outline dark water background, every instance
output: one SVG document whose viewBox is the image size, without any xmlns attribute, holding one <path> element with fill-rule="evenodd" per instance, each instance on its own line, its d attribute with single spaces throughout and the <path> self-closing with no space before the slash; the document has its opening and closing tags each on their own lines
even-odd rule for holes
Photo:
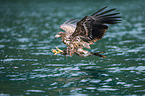
<svg viewBox="0 0 145 96">
<path fill-rule="evenodd" d="M 58 96 L 56 95 L 65 96 L 79 96 L 112 95 L 145 95 L 145 8 L 144 4 L 145 0 L 93 0 L 83 0 L 79 1 L 75 0 L 64 0 L 60 1 L 54 0 L 50 1 L 50 0 L 1 0 L 0 3 L 0 96 L 24 95 L 39 96 Z M 64 21 L 69 19 L 76 18 L 80 19 L 86 15 L 90 14 L 107 5 L 111 8 L 117 8 L 117 12 L 121 13 L 123 21 L 119 24 L 110 26 L 105 35 L 103 39 L 97 42 L 91 46 L 93 52 L 100 51 L 105 51 L 104 55 L 108 58 L 103 58 L 92 56 L 84 58 L 79 57 L 75 55 L 72 57 L 66 57 L 59 55 L 55 56 L 51 51 L 52 48 L 58 47 L 63 50 L 66 46 L 62 43 L 60 39 L 54 39 L 54 36 L 57 32 L 62 31 L 59 27 Z"/>
</svg>

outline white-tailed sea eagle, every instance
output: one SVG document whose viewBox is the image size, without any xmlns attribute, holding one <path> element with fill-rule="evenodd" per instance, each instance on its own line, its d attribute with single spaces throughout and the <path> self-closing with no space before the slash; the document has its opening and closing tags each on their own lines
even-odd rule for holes
<svg viewBox="0 0 145 96">
<path fill-rule="evenodd" d="M 60 32 L 55 35 L 56 38 L 61 37 L 63 43 L 67 45 L 68 47 L 66 49 L 62 50 L 56 47 L 57 50 L 53 49 L 52 48 L 52 52 L 56 54 L 60 53 L 66 56 L 67 55 L 73 56 L 71 55 L 74 54 L 75 54 L 79 56 L 84 57 L 92 55 L 94 55 L 102 57 L 107 57 L 98 53 L 101 53 L 99 52 L 90 52 L 86 50 L 83 49 L 84 47 L 89 49 L 91 48 L 90 45 L 91 45 L 98 40 L 99 40 L 103 37 L 105 33 L 108 28 L 108 26 L 104 24 L 115 24 L 121 21 L 120 19 L 121 17 L 117 15 L 120 13 L 113 12 L 115 13 L 111 13 L 117 8 L 114 8 L 109 10 L 103 11 L 108 7 L 106 6 L 90 16 L 86 16 L 80 20 L 72 19 L 67 21 L 60 25 L 60 28 L 64 30 L 66 32 Z"/>
</svg>

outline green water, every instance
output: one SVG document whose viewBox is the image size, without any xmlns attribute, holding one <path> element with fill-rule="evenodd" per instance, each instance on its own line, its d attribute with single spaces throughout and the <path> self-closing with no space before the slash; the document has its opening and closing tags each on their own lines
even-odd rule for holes
<svg viewBox="0 0 145 96">
<path fill-rule="evenodd" d="M 95 0 L 84 0 L 80 1 L 74 0 L 65 1 L 49 0 L 24 0 L 26 1 L 18 0 L 1 0 L 0 3 L 0 96 L 26 95 L 35 96 L 75 96 L 118 95 L 134 95 L 132 96 L 141 95 L 145 95 L 145 13 L 144 0 Z M 61 55 L 54 55 L 51 51 L 52 48 L 58 47 L 63 50 L 66 46 L 62 43 L 60 39 L 54 39 L 54 36 L 57 32 L 62 31 L 59 27 L 64 21 L 69 19 L 76 18 L 80 19 L 86 15 L 90 14 L 107 5 L 111 8 L 117 8 L 117 12 L 120 12 L 122 17 L 122 23 L 115 25 L 111 25 L 107 31 L 103 39 L 102 39 L 91 46 L 93 52 L 100 51 L 106 51 L 102 54 L 107 56 L 107 58 L 104 58 L 92 56 L 84 58 L 79 57 L 75 55 L 72 57 L 65 57 Z"/>
</svg>

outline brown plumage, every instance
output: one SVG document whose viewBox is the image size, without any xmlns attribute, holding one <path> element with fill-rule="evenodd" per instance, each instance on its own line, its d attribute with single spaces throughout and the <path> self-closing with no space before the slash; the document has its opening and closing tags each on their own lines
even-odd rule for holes
<svg viewBox="0 0 145 96">
<path fill-rule="evenodd" d="M 103 10 L 107 8 L 107 6 L 106 6 L 90 16 L 86 16 L 80 20 L 79 21 L 74 19 L 69 20 L 65 22 L 61 25 L 60 24 L 60 28 L 67 32 L 66 33 L 62 32 L 60 32 L 54 36 L 57 37 L 55 38 L 60 37 L 62 38 L 62 42 L 68 46 L 67 48 L 63 50 L 63 51 L 57 48 L 58 51 L 57 51 L 53 49 L 53 52 L 56 53 L 60 53 L 64 55 L 68 55 L 72 56 L 72 54 L 74 54 L 78 55 L 82 57 L 85 57 L 90 55 L 94 55 L 102 57 L 107 57 L 103 55 L 101 55 L 98 53 L 90 52 L 83 49 L 83 47 L 89 48 L 89 49 L 91 48 L 90 45 L 97 41 L 98 40 L 99 40 L 103 37 L 105 33 L 108 28 L 108 26 L 104 24 L 115 24 L 119 22 L 121 17 L 117 15 L 120 13 L 109 13 L 115 10 L 115 9 L 116 8 L 105 11 Z"/>
</svg>

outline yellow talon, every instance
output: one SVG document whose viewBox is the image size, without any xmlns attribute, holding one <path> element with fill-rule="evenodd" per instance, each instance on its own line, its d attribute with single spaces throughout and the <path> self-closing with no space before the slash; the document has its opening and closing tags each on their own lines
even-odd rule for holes
<svg viewBox="0 0 145 96">
<path fill-rule="evenodd" d="M 54 54 L 55 56 L 58 52 L 54 49 L 52 49 L 52 52 L 56 54 Z"/>
<path fill-rule="evenodd" d="M 55 55 L 60 53 L 63 52 L 61 49 L 58 48 L 58 47 L 56 47 L 57 50 L 54 49 L 52 49 L 52 52 L 56 54 L 54 54 Z M 57 51 L 57 50 L 59 50 Z"/>
<path fill-rule="evenodd" d="M 57 49 L 59 53 L 64 52 L 62 50 L 57 47 L 55 48 Z"/>
</svg>

